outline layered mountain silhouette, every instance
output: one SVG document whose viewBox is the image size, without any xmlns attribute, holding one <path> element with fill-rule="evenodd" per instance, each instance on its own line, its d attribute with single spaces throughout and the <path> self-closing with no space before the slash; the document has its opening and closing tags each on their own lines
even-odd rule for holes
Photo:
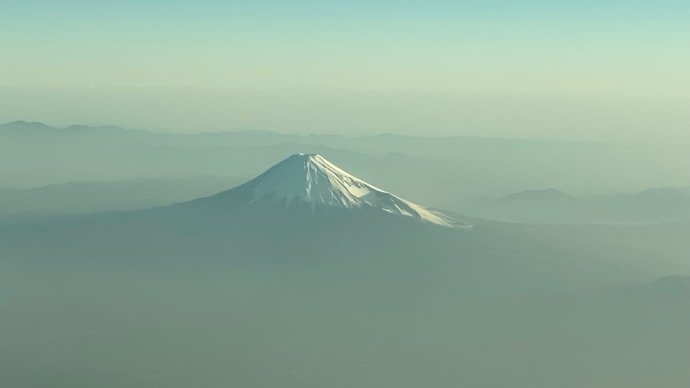
<svg viewBox="0 0 690 388">
<path fill-rule="evenodd" d="M 652 223 L 690 220 L 690 196 L 685 187 L 661 187 L 633 193 L 575 196 L 555 189 L 529 190 L 497 198 L 479 197 L 467 201 L 460 206 L 465 214 L 482 218 L 513 222 L 534 223 Z"/>
<path fill-rule="evenodd" d="M 456 249 L 460 235 L 473 233 L 471 225 L 461 220 L 461 216 L 423 206 L 381 189 L 341 169 L 318 154 L 294 154 L 246 183 L 211 196 L 151 209 L 100 213 L 90 215 L 57 217 L 8 227 L 0 237 L 1 253 L 20 258 L 47 258 L 54 252 L 67 259 L 110 261 L 115 264 L 134 261 L 160 264 L 175 261 L 197 266 L 200 262 L 237 263 L 370 262 L 396 262 L 425 266 L 423 257 L 449 257 Z"/>
<path fill-rule="evenodd" d="M 348 273 L 365 276 L 403 274 L 411 278 L 432 276 L 440 287 L 480 287 L 487 292 L 503 294 L 516 289 L 548 288 L 569 290 L 591 266 L 608 266 L 624 244 L 627 262 L 648 260 L 649 244 L 663 243 L 670 257 L 682 256 L 687 250 L 685 238 L 689 225 L 653 225 L 643 228 L 556 226 L 535 227 L 473 220 L 471 226 L 459 215 L 430 208 L 402 198 L 355 177 L 317 154 L 294 154 L 255 178 L 234 188 L 206 197 L 157 208 L 38 219 L 0 226 L 0 256 L 14 260 L 65 265 L 76 260 L 80 264 L 98 262 L 114 265 L 143 265 L 164 269 L 173 264 L 195 270 L 217 265 L 231 271 L 249 267 L 263 266 L 272 275 L 277 268 L 289 267 L 309 270 L 299 271 L 300 276 L 313 276 L 318 266 L 320 276 L 343 276 Z"/>
</svg>

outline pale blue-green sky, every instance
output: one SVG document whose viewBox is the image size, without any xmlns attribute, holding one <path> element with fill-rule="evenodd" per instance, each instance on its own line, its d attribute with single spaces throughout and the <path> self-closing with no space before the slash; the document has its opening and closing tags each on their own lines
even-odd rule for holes
<svg viewBox="0 0 690 388">
<path fill-rule="evenodd" d="M 0 120 L 33 119 L 61 123 L 74 122 L 107 123 L 184 130 L 258 127 L 293 132 L 412 132 L 591 138 L 630 137 L 636 139 L 678 137 L 689 141 L 690 65 L 690 2 L 676 0 L 648 1 L 588 0 L 577 2 L 536 1 L 210 1 L 7 1 L 3 2 L 3 22 L 0 26 L 0 103 Z M 113 105 L 140 107 L 149 103 L 150 111 L 116 109 Z M 222 101 L 246 104 L 244 110 L 222 106 Z"/>
</svg>

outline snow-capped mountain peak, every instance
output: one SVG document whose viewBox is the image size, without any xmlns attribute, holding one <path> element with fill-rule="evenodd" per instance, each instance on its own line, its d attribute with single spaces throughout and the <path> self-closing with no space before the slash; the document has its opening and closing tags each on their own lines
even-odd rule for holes
<svg viewBox="0 0 690 388">
<path fill-rule="evenodd" d="M 289 205 L 298 202 L 319 206 L 346 208 L 375 208 L 391 214 L 415 218 L 423 222 L 449 227 L 461 227 L 465 225 L 442 213 L 406 200 L 376 187 L 354 176 L 333 164 L 320 155 L 299 153 L 291 156 L 275 165 L 259 176 L 235 189 L 250 194 L 252 204 L 263 203 L 275 203 Z"/>
</svg>

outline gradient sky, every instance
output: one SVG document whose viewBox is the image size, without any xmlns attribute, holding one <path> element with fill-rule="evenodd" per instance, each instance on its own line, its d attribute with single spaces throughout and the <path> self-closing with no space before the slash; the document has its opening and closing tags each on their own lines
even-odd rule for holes
<svg viewBox="0 0 690 388">
<path fill-rule="evenodd" d="M 628 138 L 634 141 L 690 139 L 690 2 L 677 0 L 646 1 L 588 0 L 576 2 L 535 1 L 209 1 L 58 1 L 4 0 L 0 33 L 0 120 L 41 120 L 56 124 L 81 123 L 114 123 L 128 126 L 190 131 L 257 128 L 291 132 L 384 132 L 603 139 Z"/>
</svg>

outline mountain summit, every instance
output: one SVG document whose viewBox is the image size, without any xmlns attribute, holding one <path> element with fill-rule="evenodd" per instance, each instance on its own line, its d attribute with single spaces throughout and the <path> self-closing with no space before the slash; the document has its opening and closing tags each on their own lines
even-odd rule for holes
<svg viewBox="0 0 690 388">
<path fill-rule="evenodd" d="M 312 209 L 326 207 L 346 209 L 366 209 L 382 211 L 394 215 L 411 217 L 422 222 L 448 227 L 466 227 L 466 225 L 443 213 L 409 201 L 378 188 L 354 176 L 333 164 L 320 155 L 299 153 L 291 156 L 275 165 L 257 177 L 233 189 L 217 194 L 214 198 L 233 197 L 238 194 L 251 205 L 279 205 L 283 206 L 310 205 Z"/>
</svg>

